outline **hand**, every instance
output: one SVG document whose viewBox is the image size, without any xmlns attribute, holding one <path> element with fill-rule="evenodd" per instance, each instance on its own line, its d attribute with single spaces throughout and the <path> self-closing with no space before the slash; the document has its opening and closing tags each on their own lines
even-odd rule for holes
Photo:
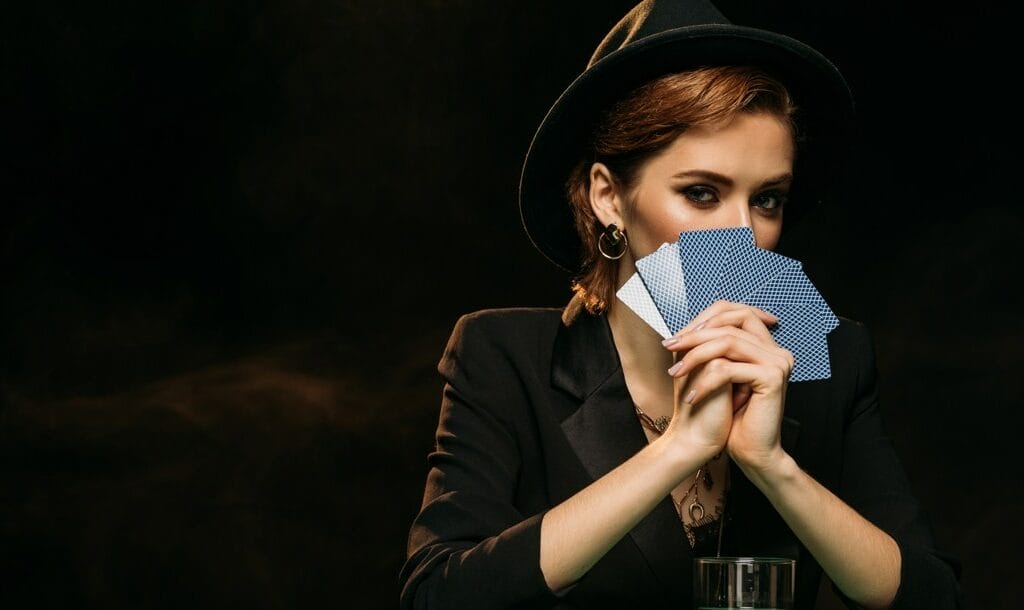
<svg viewBox="0 0 1024 610">
<path fill-rule="evenodd" d="M 673 378 L 674 406 L 674 414 L 669 427 L 663 435 L 674 438 L 679 437 L 681 442 L 691 447 L 696 447 L 702 453 L 705 460 L 721 452 L 726 447 L 733 421 L 733 407 L 731 394 L 727 385 L 706 393 L 698 400 L 692 397 L 685 399 L 691 391 L 687 375 L 680 375 Z M 697 367 L 693 376 L 699 375 L 701 367 Z"/>
<path fill-rule="evenodd" d="M 671 339 L 665 341 L 666 347 L 681 357 L 669 371 L 675 377 L 689 376 L 684 403 L 699 404 L 706 398 L 727 390 L 732 399 L 732 420 L 726 444 L 730 455 L 741 467 L 759 470 L 771 468 L 784 456 L 780 441 L 780 426 L 789 374 L 793 366 L 792 354 L 775 343 L 766 325 L 776 323 L 778 319 L 761 309 L 726 301 L 719 301 L 709 307 Z"/>
</svg>

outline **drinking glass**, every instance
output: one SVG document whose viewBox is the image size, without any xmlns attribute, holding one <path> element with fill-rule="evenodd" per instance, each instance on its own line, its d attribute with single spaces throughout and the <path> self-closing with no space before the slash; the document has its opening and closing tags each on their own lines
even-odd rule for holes
<svg viewBox="0 0 1024 610">
<path fill-rule="evenodd" d="M 795 559 L 764 557 L 706 557 L 694 559 L 694 608 L 698 610 L 723 609 L 792 610 L 795 581 Z"/>
</svg>

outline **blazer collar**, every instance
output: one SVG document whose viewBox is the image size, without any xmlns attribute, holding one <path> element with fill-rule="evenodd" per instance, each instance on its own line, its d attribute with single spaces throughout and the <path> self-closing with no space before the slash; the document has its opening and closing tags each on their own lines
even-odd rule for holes
<svg viewBox="0 0 1024 610">
<path fill-rule="evenodd" d="M 552 363 L 551 380 L 553 386 L 566 391 L 580 399 L 588 397 L 611 376 L 622 370 L 606 315 L 592 315 L 583 310 L 569 325 L 563 323 L 559 328 L 555 340 Z"/>
<path fill-rule="evenodd" d="M 604 315 L 591 315 L 584 312 L 580 314 L 572 324 L 560 326 L 556 339 L 552 363 L 551 384 L 575 397 L 577 406 L 561 422 L 562 429 L 589 474 L 596 479 L 613 469 L 645 446 L 648 442 L 636 417 L 607 319 Z"/>
<path fill-rule="evenodd" d="M 591 315 L 583 311 L 570 325 L 560 326 L 554 346 L 551 376 L 552 385 L 574 396 L 579 402 L 579 407 L 561 422 L 562 429 L 570 445 L 592 479 L 596 480 L 630 458 L 647 445 L 647 439 L 635 414 L 606 315 Z M 687 599 L 691 598 L 690 579 L 679 577 L 688 571 L 691 552 L 671 499 L 667 495 L 628 535 L 646 560 L 650 569 L 668 592 L 671 599 Z"/>
<path fill-rule="evenodd" d="M 561 420 L 561 427 L 570 445 L 591 478 L 596 480 L 627 460 L 643 448 L 648 441 L 636 416 L 606 315 L 592 315 L 583 310 L 571 324 L 560 326 L 553 346 L 551 384 L 578 400 L 578 407 Z M 679 577 L 689 571 L 692 554 L 671 499 L 667 496 L 628 534 L 673 599 L 691 599 L 691 579 Z M 782 421 L 782 446 L 791 453 L 798 439 L 799 423 L 787 417 Z M 734 466 L 733 471 L 733 495 L 734 501 L 757 491 Z"/>
</svg>

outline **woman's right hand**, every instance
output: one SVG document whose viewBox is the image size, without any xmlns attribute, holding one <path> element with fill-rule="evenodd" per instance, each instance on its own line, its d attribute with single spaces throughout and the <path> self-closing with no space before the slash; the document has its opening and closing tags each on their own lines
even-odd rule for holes
<svg viewBox="0 0 1024 610">
<path fill-rule="evenodd" d="M 733 419 L 733 400 L 731 383 L 724 385 L 702 399 L 696 404 L 692 404 L 691 390 L 689 380 L 701 375 L 702 367 L 697 367 L 690 374 L 673 379 L 674 405 L 674 414 L 670 425 L 663 434 L 691 447 L 697 448 L 709 458 L 723 451 L 729 437 Z"/>
</svg>

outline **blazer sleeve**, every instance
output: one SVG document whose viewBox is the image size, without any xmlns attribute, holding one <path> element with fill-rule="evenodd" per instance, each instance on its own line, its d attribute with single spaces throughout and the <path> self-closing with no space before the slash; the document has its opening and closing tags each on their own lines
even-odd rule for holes
<svg viewBox="0 0 1024 610">
<path fill-rule="evenodd" d="M 959 583 L 960 565 L 957 559 L 936 549 L 928 517 L 915 497 L 891 440 L 885 430 L 879 407 L 878 382 L 874 346 L 865 325 L 855 323 L 856 353 L 858 357 L 858 377 L 856 397 L 847 416 L 841 484 L 841 496 L 859 513 L 893 537 L 899 548 L 902 560 L 900 585 L 891 608 L 896 610 L 928 608 L 932 610 L 950 610 L 964 608 L 964 599 Z M 859 607 L 832 586 L 851 608 Z"/>
<path fill-rule="evenodd" d="M 459 319 L 437 368 L 445 381 L 434 449 L 428 456 L 428 473 L 422 506 L 411 527 L 408 540 L 407 559 L 400 572 L 401 585 L 400 605 L 403 610 L 434 608 L 457 609 L 543 608 L 553 606 L 560 599 L 549 590 L 540 569 L 540 527 L 543 514 L 522 514 L 513 503 L 521 464 L 516 430 L 528 407 L 509 398 L 507 385 L 514 385 L 514 368 L 493 333 L 489 333 L 476 315 L 470 314 Z M 520 413 L 508 413 L 517 407 Z"/>
</svg>

